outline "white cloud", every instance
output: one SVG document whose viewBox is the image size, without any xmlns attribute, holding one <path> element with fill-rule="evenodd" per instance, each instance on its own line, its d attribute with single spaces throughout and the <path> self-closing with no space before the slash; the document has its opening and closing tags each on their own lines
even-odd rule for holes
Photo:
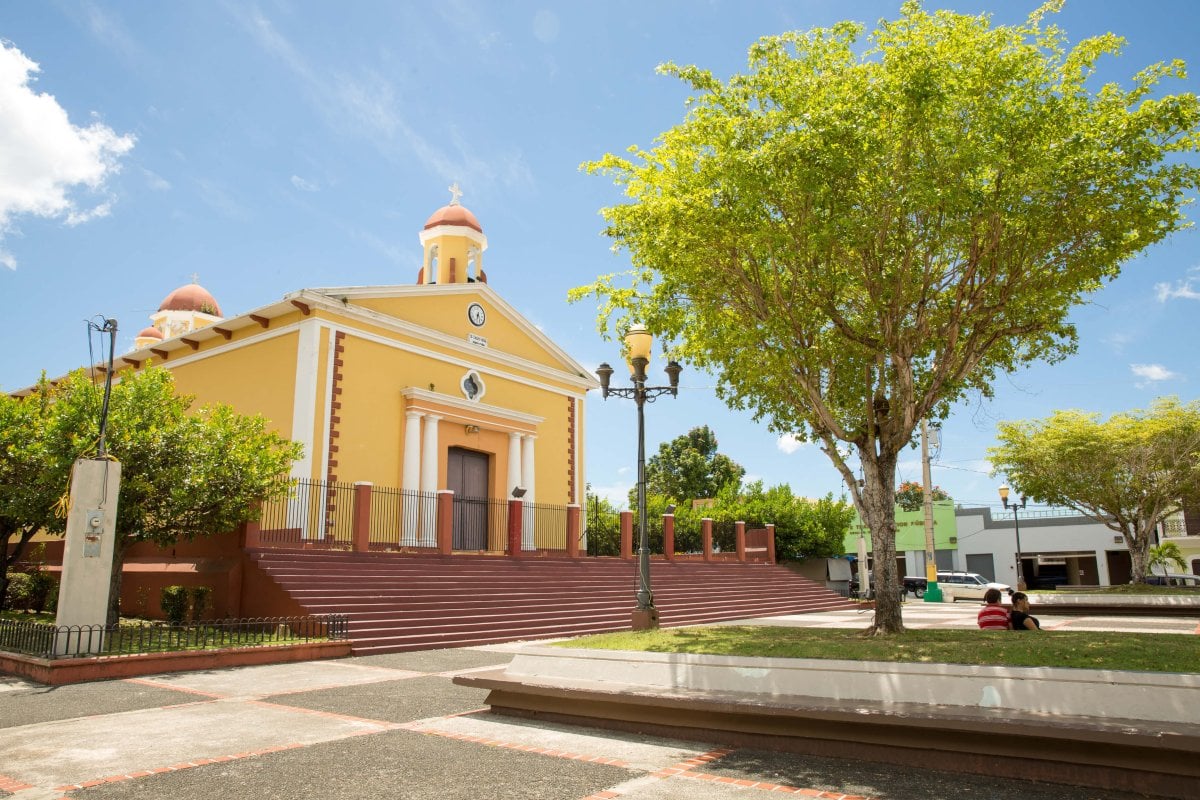
<svg viewBox="0 0 1200 800">
<path fill-rule="evenodd" d="M 1200 300 L 1200 266 L 1189 269 L 1187 277 L 1174 283 L 1159 283 L 1155 285 L 1156 294 L 1158 301 L 1164 303 L 1171 299 L 1181 299 Z"/>
<path fill-rule="evenodd" d="M 1157 364 L 1130 364 L 1131 372 L 1149 382 L 1154 382 L 1166 380 L 1179 377 L 1177 373 L 1172 372 L 1161 365 Z"/>
<path fill-rule="evenodd" d="M 779 450 L 784 453 L 790 455 L 796 452 L 807 444 L 799 438 L 796 434 L 783 434 L 776 440 L 776 445 Z"/>
<path fill-rule="evenodd" d="M 152 190 L 159 191 L 165 191 L 171 189 L 171 184 L 159 175 L 150 170 L 143 168 L 142 171 L 148 185 Z"/>
<path fill-rule="evenodd" d="M 616 509 L 628 509 L 629 505 L 629 493 L 633 486 L 632 484 L 617 484 L 608 486 L 591 486 L 591 492 L 612 504 Z"/>
<path fill-rule="evenodd" d="M 294 187 L 302 191 L 309 192 L 316 192 L 319 188 L 317 184 L 300 177 L 296 175 L 292 175 L 290 179 L 291 182 Z"/>
<path fill-rule="evenodd" d="M 30 83 L 40 67 L 15 47 L 0 42 L 0 107 L 6 110 L 4 124 L 0 126 L 0 242 L 17 216 L 26 215 L 61 219 L 71 225 L 107 215 L 111 207 L 111 197 L 90 209 L 81 209 L 70 193 L 80 187 L 102 194 L 107 179 L 119 170 L 118 159 L 134 147 L 134 137 L 120 136 L 99 121 L 83 128 L 72 124 L 67 113 L 52 95 L 35 92 Z M 15 270 L 16 259 L 0 249 L 0 264 Z"/>
</svg>

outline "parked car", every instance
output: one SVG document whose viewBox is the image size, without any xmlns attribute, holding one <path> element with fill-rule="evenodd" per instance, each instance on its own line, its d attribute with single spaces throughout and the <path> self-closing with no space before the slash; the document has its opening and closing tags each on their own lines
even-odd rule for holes
<svg viewBox="0 0 1200 800">
<path fill-rule="evenodd" d="M 1191 574 L 1173 573 L 1169 573 L 1166 575 L 1153 574 L 1146 577 L 1146 582 L 1151 585 L 1185 587 L 1200 587 L 1200 576 Z"/>
<path fill-rule="evenodd" d="M 940 589 L 953 591 L 954 600 L 961 599 L 982 599 L 989 588 L 995 588 L 1008 595 L 1012 596 L 1013 590 L 1009 585 L 989 581 L 978 573 L 962 572 L 937 572 L 937 578 Z"/>
<path fill-rule="evenodd" d="M 927 580 L 925 577 L 913 576 L 907 576 L 903 578 L 903 584 L 906 592 L 911 592 L 918 598 L 923 598 L 927 585 Z"/>
</svg>

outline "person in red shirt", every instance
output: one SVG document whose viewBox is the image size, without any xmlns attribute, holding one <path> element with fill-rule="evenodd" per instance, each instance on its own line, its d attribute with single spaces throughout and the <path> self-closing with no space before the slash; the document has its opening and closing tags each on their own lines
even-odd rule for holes
<svg viewBox="0 0 1200 800">
<path fill-rule="evenodd" d="M 986 592 L 984 598 L 986 605 L 980 609 L 977 618 L 978 628 L 986 630 L 1011 630 L 1009 610 L 1001 604 L 1001 591 L 994 588 Z"/>
</svg>

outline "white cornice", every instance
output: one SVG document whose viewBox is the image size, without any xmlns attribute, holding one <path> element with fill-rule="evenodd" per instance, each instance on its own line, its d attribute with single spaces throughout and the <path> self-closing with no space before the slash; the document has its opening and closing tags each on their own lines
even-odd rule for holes
<svg viewBox="0 0 1200 800">
<path fill-rule="evenodd" d="M 425 404 L 452 408 L 465 413 L 463 419 L 474 418 L 481 414 L 490 416 L 528 427 L 535 427 L 543 422 L 545 418 L 492 405 L 469 401 L 463 398 L 412 387 L 401 390 L 402 396 L 411 404 Z"/>
</svg>

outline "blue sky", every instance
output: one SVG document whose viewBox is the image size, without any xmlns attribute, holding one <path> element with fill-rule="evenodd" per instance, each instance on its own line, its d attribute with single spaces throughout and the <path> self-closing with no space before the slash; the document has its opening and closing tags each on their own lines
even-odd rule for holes
<svg viewBox="0 0 1200 800">
<path fill-rule="evenodd" d="M 567 305 L 566 290 L 628 265 L 601 235 L 600 208 L 621 199 L 610 182 L 580 173 L 579 163 L 634 144 L 645 145 L 684 116 L 685 86 L 654 71 L 663 60 L 698 64 L 723 77 L 745 69 L 747 47 L 760 36 L 854 19 L 869 23 L 897 15 L 900 2 L 438 2 L 54 2 L 0 4 L 0 311 L 5 341 L 0 389 L 30 385 L 42 369 L 57 375 L 89 360 L 84 320 L 99 314 L 120 320 L 119 352 L 126 350 L 164 296 L 196 273 L 228 314 L 242 313 L 304 287 L 412 283 L 419 267 L 418 230 L 456 180 L 489 238 L 488 275 L 492 286 L 587 367 L 618 359 L 618 346 L 598 337 L 590 304 Z M 1058 407 L 1110 413 L 1147 406 L 1157 396 L 1173 394 L 1188 402 L 1197 396 L 1196 314 L 1200 311 L 1200 233 L 1186 230 L 1128 265 L 1121 277 L 1076 311 L 1080 353 L 1062 365 L 1033 367 L 998 381 L 994 399 L 967 398 L 945 424 L 934 480 L 965 505 L 999 504 L 985 456 L 999 420 L 1045 416 Z M 685 369 L 679 399 L 664 398 L 647 408 L 647 452 L 696 425 L 709 424 L 726 452 L 756 477 L 810 496 L 842 492 L 836 471 L 813 445 L 798 446 L 714 399 L 712 377 Z M 1182 57 L 1200 77 L 1200 5 L 1187 0 L 1070 0 L 1057 20 L 1073 41 L 1110 30 L 1129 39 L 1124 56 L 1104 63 L 1100 78 L 1122 80 L 1153 61 Z M 587 476 L 600 492 L 622 498 L 635 478 L 634 409 L 628 402 L 591 397 L 587 414 Z M 1037 2 L 927 2 L 971 13 L 994 9 L 997 22 L 1018 22 Z M 917 450 L 901 463 L 900 479 L 920 479 Z M 1170 91 L 1197 90 L 1194 76 Z"/>
</svg>

